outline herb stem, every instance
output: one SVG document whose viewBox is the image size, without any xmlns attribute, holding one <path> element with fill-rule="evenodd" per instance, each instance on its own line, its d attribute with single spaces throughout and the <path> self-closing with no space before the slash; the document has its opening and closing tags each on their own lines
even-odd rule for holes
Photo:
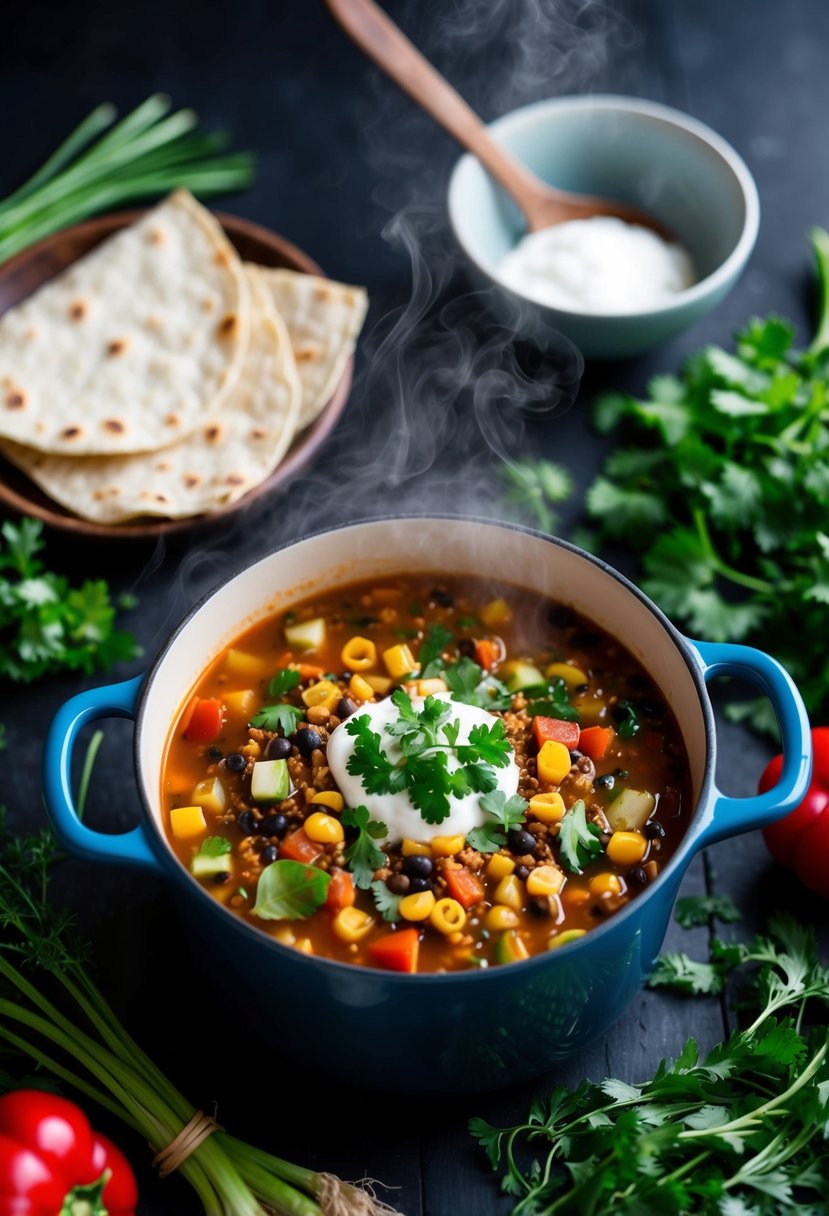
<svg viewBox="0 0 829 1216">
<path fill-rule="evenodd" d="M 825 230 L 816 227 L 811 229 L 809 237 L 816 259 L 819 304 L 816 330 L 809 350 L 815 354 L 820 354 L 829 344 L 829 235 Z"/>
<path fill-rule="evenodd" d="M 768 582 L 743 573 L 726 564 L 720 557 L 715 548 L 708 529 L 704 514 L 700 507 L 693 510 L 693 518 L 699 538 L 705 549 L 712 568 L 720 575 L 729 581 L 750 590 L 766 595 L 772 594 L 775 590 L 774 586 Z"/>
</svg>

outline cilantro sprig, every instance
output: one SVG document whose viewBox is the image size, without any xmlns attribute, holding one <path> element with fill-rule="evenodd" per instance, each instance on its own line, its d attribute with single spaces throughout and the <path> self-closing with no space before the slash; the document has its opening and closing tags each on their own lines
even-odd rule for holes
<svg viewBox="0 0 829 1216">
<path fill-rule="evenodd" d="M 460 798 L 471 792 L 486 793 L 498 785 L 495 769 L 509 764 L 511 750 L 502 721 L 496 718 L 491 725 L 481 724 L 471 728 L 467 743 L 459 743 L 460 723 L 451 719 L 452 705 L 435 697 L 427 697 L 421 710 L 415 709 L 409 696 L 399 688 L 390 697 L 398 711 L 398 718 L 384 726 L 383 732 L 398 745 L 399 759 L 390 756 L 381 734 L 373 730 L 368 715 L 354 714 L 344 728 L 356 741 L 346 767 L 349 773 L 359 777 L 367 794 L 406 792 L 426 823 L 438 825 L 450 815 L 452 797 Z M 459 766 L 451 770 L 448 763 L 450 752 L 458 759 Z"/>
<path fill-rule="evenodd" d="M 127 597 L 117 604 L 112 601 L 107 583 L 103 580 L 87 581 L 78 587 L 72 587 L 66 578 L 46 570 L 39 555 L 44 547 L 41 522 L 24 517 L 18 525 L 6 520 L 0 532 L 0 675 L 15 682 L 27 683 L 63 669 L 80 671 L 87 675 L 98 669 L 107 669 L 116 661 L 133 659 L 141 652 L 132 634 L 115 629 L 116 608 L 127 605 Z"/>
<path fill-rule="evenodd" d="M 599 827 L 587 820 L 584 800 L 578 800 L 565 814 L 560 821 L 558 840 L 563 864 L 573 873 L 581 874 L 585 866 L 602 852 Z"/>
<path fill-rule="evenodd" d="M 298 723 L 303 715 L 301 710 L 286 703 L 263 706 L 253 717 L 250 722 L 251 726 L 261 729 L 274 732 L 281 732 L 283 736 L 288 737 L 296 731 Z"/>
<path fill-rule="evenodd" d="M 480 798 L 479 803 L 489 819 L 482 826 L 472 829 L 467 835 L 467 840 L 472 847 L 483 853 L 495 852 L 507 844 L 507 832 L 512 828 L 522 826 L 529 806 L 527 801 L 518 795 L 507 798 L 502 790 L 494 790 Z"/>
<path fill-rule="evenodd" d="M 345 851 L 345 858 L 354 877 L 355 884 L 361 889 L 368 890 L 374 881 L 374 872 L 385 864 L 387 860 L 386 854 L 376 845 L 375 841 L 386 837 L 388 830 L 384 823 L 371 820 L 369 809 L 362 805 L 352 808 L 344 808 L 340 819 L 345 827 L 355 829 L 357 834 Z"/>
<path fill-rule="evenodd" d="M 667 956 L 679 990 L 703 994 L 721 991 L 727 977 L 736 972 L 749 983 L 741 995 L 750 1021 L 701 1058 L 697 1043 L 690 1038 L 674 1061 L 662 1061 L 651 1078 L 632 1085 L 617 1078 L 582 1083 L 574 1092 L 557 1086 L 547 1098 L 535 1098 L 524 1123 L 499 1129 L 477 1118 L 469 1128 L 487 1152 L 493 1169 L 504 1172 L 501 1189 L 515 1197 L 513 1216 L 544 1212 L 595 1212 L 623 1210 L 630 1212 L 717 1214 L 721 1216 L 777 1216 L 824 1212 L 829 1191 L 829 1030 L 829 969 L 819 960 L 813 931 L 782 915 L 770 921 L 768 931 L 749 944 L 712 942 L 710 963 L 695 963 L 686 956 Z"/>
</svg>

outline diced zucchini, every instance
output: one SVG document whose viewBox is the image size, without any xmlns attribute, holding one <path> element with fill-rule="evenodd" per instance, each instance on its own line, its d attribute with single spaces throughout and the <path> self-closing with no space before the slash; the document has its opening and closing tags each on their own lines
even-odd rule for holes
<svg viewBox="0 0 829 1216">
<path fill-rule="evenodd" d="M 224 667 L 226 672 L 243 680 L 258 680 L 262 673 L 262 661 L 255 656 L 235 648 L 230 648 L 225 656 Z"/>
<path fill-rule="evenodd" d="M 540 670 L 531 663 L 519 660 L 512 660 L 503 664 L 499 670 L 498 675 L 510 692 L 517 692 L 522 689 L 539 685 L 544 685 L 546 682 Z"/>
<path fill-rule="evenodd" d="M 626 788 L 604 810 L 612 831 L 641 830 L 654 810 L 656 803 L 654 796 L 647 791 Z"/>
<path fill-rule="evenodd" d="M 218 777 L 204 779 L 196 784 L 191 795 L 191 803 L 217 814 L 221 813 L 225 810 L 227 802 L 226 794 L 221 781 Z"/>
<path fill-rule="evenodd" d="M 230 854 L 225 853 L 219 856 L 211 856 L 198 853 L 191 861 L 191 873 L 196 877 L 210 877 L 219 873 L 232 873 L 232 862 Z"/>
<path fill-rule="evenodd" d="M 277 760 L 261 761 L 254 763 L 251 783 L 251 792 L 253 799 L 259 802 L 272 802 L 281 801 L 289 796 L 290 780 L 286 759 Z"/>
<path fill-rule="evenodd" d="M 284 626 L 285 641 L 292 647 L 304 651 L 320 649 L 324 645 L 326 636 L 326 621 L 320 617 Z"/>
</svg>

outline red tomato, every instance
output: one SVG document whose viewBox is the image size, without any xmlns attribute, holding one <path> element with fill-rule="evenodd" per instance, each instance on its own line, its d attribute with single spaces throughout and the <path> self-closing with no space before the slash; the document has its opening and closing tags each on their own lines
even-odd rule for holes
<svg viewBox="0 0 829 1216">
<path fill-rule="evenodd" d="M 579 747 L 581 731 L 580 727 L 577 723 L 549 717 L 537 716 L 533 720 L 533 730 L 537 744 L 540 750 L 544 742 L 551 740 L 560 742 L 571 751 Z"/>
<path fill-rule="evenodd" d="M 450 896 L 459 902 L 467 910 L 483 900 L 485 892 L 482 883 L 476 876 L 466 869 L 444 871 L 444 876 Z"/>
<path fill-rule="evenodd" d="M 410 928 L 391 933 L 370 944 L 368 950 L 370 957 L 381 966 L 390 970 L 412 973 L 416 972 L 419 947 L 419 935 L 416 929 Z"/>
<path fill-rule="evenodd" d="M 763 830 L 763 835 L 771 855 L 781 864 L 793 870 L 803 884 L 820 895 L 829 898 L 829 728 L 819 727 L 811 731 L 814 753 L 814 765 L 811 783 L 803 800 L 790 814 Z M 782 768 L 782 756 L 777 756 L 767 766 L 759 780 L 759 793 L 765 792 L 777 784 Z"/>
<path fill-rule="evenodd" d="M 222 706 L 219 701 L 208 698 L 198 698 L 193 706 L 188 706 L 184 716 L 183 725 L 183 731 L 185 738 L 195 743 L 206 744 L 212 743 L 220 735 L 222 727 Z"/>
<path fill-rule="evenodd" d="M 579 743 L 579 749 L 586 755 L 595 761 L 602 760 L 606 753 L 614 734 L 613 727 L 592 726 L 581 731 Z"/>
</svg>

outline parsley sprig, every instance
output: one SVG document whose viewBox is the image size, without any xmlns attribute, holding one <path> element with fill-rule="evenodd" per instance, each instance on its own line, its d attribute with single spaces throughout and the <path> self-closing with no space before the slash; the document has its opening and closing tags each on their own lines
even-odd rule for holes
<svg viewBox="0 0 829 1216">
<path fill-rule="evenodd" d="M 565 814 L 560 821 L 558 840 L 563 864 L 573 873 L 581 874 L 585 866 L 602 852 L 599 827 L 587 820 L 584 800 L 578 800 Z"/>
<path fill-rule="evenodd" d="M 387 860 L 386 854 L 378 847 L 375 841 L 386 837 L 388 830 L 384 823 L 371 820 L 369 810 L 363 805 L 344 809 L 340 819 L 345 827 L 355 829 L 357 834 L 345 851 L 345 858 L 354 877 L 355 884 L 361 889 L 368 890 L 374 881 L 374 872 L 385 864 Z"/>
<path fill-rule="evenodd" d="M 527 801 L 517 794 L 507 798 L 502 790 L 494 790 L 480 798 L 479 804 L 488 817 L 488 821 L 467 833 L 467 840 L 472 847 L 482 853 L 494 853 L 507 844 L 507 832 L 512 828 L 522 826 L 529 805 Z"/>
<path fill-rule="evenodd" d="M 721 975 L 750 970 L 748 999 L 753 1020 L 701 1058 L 696 1042 L 690 1038 L 675 1061 L 663 1061 L 651 1079 L 632 1085 L 615 1078 L 584 1084 L 572 1092 L 560 1087 L 533 1102 L 525 1123 L 497 1129 L 477 1118 L 469 1128 L 486 1150 L 494 1170 L 505 1170 L 501 1188 L 515 1198 L 512 1216 L 531 1216 L 543 1212 L 646 1212 L 752 1216 L 787 1216 L 824 1211 L 829 1193 L 829 1030 L 829 971 L 818 958 L 813 931 L 782 915 L 770 921 L 768 932 L 747 945 L 715 943 L 711 961 Z M 527 1149 L 534 1163 L 525 1171 L 521 1165 Z M 805 1029 L 811 1007 L 815 1006 L 813 1030 Z"/>
<path fill-rule="evenodd" d="M 439 825 L 450 815 L 452 796 L 459 798 L 471 792 L 487 793 L 498 785 L 495 769 L 509 764 L 511 749 L 501 720 L 473 726 L 466 743 L 459 742 L 460 722 L 451 718 L 451 704 L 432 696 L 426 698 L 422 709 L 416 710 L 405 690 L 397 689 L 390 697 L 398 711 L 398 718 L 384 726 L 384 733 L 397 744 L 400 758 L 392 758 L 385 747 L 382 735 L 372 729 L 369 716 L 354 714 L 344 728 L 356 740 L 353 752 L 347 763 L 347 772 L 360 778 L 367 794 L 382 794 L 406 791 L 426 823 Z M 448 762 L 450 752 L 458 759 L 459 767 L 450 770 Z"/>
</svg>

